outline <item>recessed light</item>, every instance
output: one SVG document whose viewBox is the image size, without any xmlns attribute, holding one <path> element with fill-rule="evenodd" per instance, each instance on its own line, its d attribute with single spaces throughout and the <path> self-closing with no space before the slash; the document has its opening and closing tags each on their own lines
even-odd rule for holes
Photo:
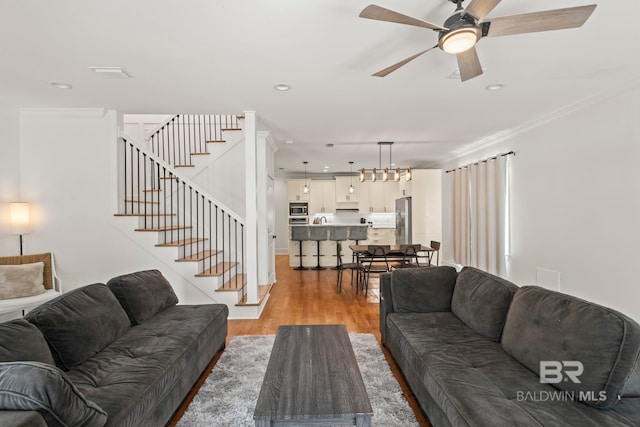
<svg viewBox="0 0 640 427">
<path fill-rule="evenodd" d="M 505 86 L 501 84 L 493 84 L 486 86 L 485 90 L 486 89 L 488 91 L 496 91 L 501 89 Z"/>
<path fill-rule="evenodd" d="M 287 140 L 286 139 L 285 144 L 292 144 L 295 142 L 292 140 Z"/>
<path fill-rule="evenodd" d="M 61 82 L 51 82 L 50 84 L 54 87 L 60 89 L 72 89 L 72 86 L 69 84 Z"/>
<path fill-rule="evenodd" d="M 98 75 L 108 78 L 131 78 L 121 67 L 107 67 L 93 66 L 88 68 Z"/>
<path fill-rule="evenodd" d="M 278 91 L 287 91 L 291 89 L 291 86 L 288 84 L 283 83 L 279 83 L 279 84 L 274 85 L 274 89 Z"/>
</svg>

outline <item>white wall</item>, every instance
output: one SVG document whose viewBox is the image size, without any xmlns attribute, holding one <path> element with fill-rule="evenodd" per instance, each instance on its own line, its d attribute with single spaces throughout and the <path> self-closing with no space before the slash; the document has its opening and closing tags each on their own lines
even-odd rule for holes
<svg viewBox="0 0 640 427">
<path fill-rule="evenodd" d="M 18 236 L 9 234 L 8 213 L 9 203 L 13 201 L 20 201 L 20 177 L 19 164 L 20 160 L 19 143 L 19 111 L 15 108 L 10 108 L 0 104 L 0 256 L 15 255 L 19 255 L 19 243 Z"/>
<path fill-rule="evenodd" d="M 511 248 L 507 278 L 520 285 L 539 284 L 617 309 L 640 321 L 640 288 L 633 272 L 640 255 L 640 121 L 640 87 L 637 86 L 598 100 L 540 125 L 518 133 L 492 146 L 443 165 L 445 170 L 513 149 L 517 155 L 511 157 Z M 443 180 L 443 253 L 445 260 L 451 260 L 450 175 L 445 173 Z M 559 272 L 560 286 L 539 273 Z"/>
<path fill-rule="evenodd" d="M 275 209 L 276 243 L 276 254 L 288 254 L 289 235 L 288 214 L 288 194 L 287 179 L 280 177 L 274 180 Z"/>
<path fill-rule="evenodd" d="M 32 202 L 35 219 L 34 232 L 25 238 L 25 253 L 53 251 L 64 292 L 93 282 L 104 282 L 115 276 L 145 269 L 159 269 L 171 282 L 181 302 L 192 303 L 211 301 L 186 283 L 186 279 L 176 273 L 151 252 L 154 247 L 144 248 L 133 241 L 130 232 L 121 231 L 120 221 L 132 220 L 113 217 L 117 210 L 116 179 L 116 144 L 119 119 L 117 112 L 99 109 L 27 109 L 20 112 L 20 176 L 23 198 Z"/>
</svg>

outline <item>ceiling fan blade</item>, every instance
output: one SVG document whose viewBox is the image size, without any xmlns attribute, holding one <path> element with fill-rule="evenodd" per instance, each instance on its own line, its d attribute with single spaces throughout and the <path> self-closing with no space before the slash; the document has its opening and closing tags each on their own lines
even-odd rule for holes
<svg viewBox="0 0 640 427">
<path fill-rule="evenodd" d="M 437 30 L 447 30 L 447 29 L 438 25 L 407 16 L 376 5 L 369 5 L 360 13 L 359 17 L 363 18 L 398 23 L 422 27 Z"/>
<path fill-rule="evenodd" d="M 489 21 L 489 28 L 487 36 L 493 37 L 526 33 L 575 28 L 582 26 L 591 15 L 596 7 L 596 4 L 590 5 L 567 8 L 515 15 L 495 18 Z"/>
<path fill-rule="evenodd" d="M 436 47 L 434 47 L 427 49 L 405 59 L 386 68 L 372 75 L 378 77 L 383 77 L 387 75 L 401 67 L 405 65 L 416 58 L 431 50 Z"/>
<path fill-rule="evenodd" d="M 461 81 L 465 81 L 480 75 L 484 72 L 483 71 L 476 51 L 475 46 L 465 51 L 457 54 L 456 54 L 458 65 L 460 71 Z"/>
<path fill-rule="evenodd" d="M 479 21 L 489 14 L 497 5 L 502 0 L 473 0 L 469 5 L 464 11 L 465 14 L 469 14 L 476 18 Z"/>
</svg>

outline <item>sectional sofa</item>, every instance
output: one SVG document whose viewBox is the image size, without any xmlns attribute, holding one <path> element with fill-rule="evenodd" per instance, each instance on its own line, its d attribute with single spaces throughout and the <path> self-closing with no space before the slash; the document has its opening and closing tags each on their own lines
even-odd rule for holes
<svg viewBox="0 0 640 427">
<path fill-rule="evenodd" d="M 225 347 L 228 308 L 221 304 L 197 305 L 177 305 L 178 300 L 169 283 L 156 269 L 116 277 L 105 284 L 93 284 L 73 290 L 35 308 L 24 318 L 0 324 L 0 426 L 98 427 L 107 426 L 155 427 L 165 425 L 215 355 Z"/>
<path fill-rule="evenodd" d="M 567 295 L 534 286 L 519 287 L 505 280 L 467 266 L 459 273 L 452 267 L 402 269 L 381 276 L 380 328 L 383 342 L 397 363 L 417 400 L 434 427 L 451 426 L 598 426 L 640 426 L 640 326 L 633 320 L 614 310 Z"/>
</svg>

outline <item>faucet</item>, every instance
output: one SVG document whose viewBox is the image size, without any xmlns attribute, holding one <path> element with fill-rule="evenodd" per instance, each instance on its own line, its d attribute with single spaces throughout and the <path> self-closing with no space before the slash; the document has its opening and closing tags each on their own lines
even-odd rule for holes
<svg viewBox="0 0 640 427">
<path fill-rule="evenodd" d="M 320 218 L 320 222 L 322 225 L 322 221 L 323 219 L 325 224 L 326 223 L 328 222 L 326 217 L 325 216 L 321 216 Z"/>
</svg>

